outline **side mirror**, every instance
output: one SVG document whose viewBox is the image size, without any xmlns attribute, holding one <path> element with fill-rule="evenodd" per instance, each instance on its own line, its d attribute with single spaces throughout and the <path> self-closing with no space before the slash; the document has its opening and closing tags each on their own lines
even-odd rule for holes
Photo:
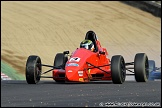
<svg viewBox="0 0 162 108">
<path fill-rule="evenodd" d="M 99 51 L 99 54 L 101 54 L 105 55 L 105 52 L 101 51 Z"/>
<path fill-rule="evenodd" d="M 69 54 L 69 51 L 64 51 L 63 54 Z"/>
</svg>

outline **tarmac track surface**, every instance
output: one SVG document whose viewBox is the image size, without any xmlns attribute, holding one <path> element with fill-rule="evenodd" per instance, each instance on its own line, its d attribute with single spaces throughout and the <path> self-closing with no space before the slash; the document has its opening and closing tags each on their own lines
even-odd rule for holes
<svg viewBox="0 0 162 108">
<path fill-rule="evenodd" d="M 145 52 L 150 60 L 155 60 L 157 67 L 161 66 L 161 18 L 153 16 L 152 14 L 148 13 L 136 8 L 129 6 L 118 1 L 52 1 L 42 1 L 44 2 L 36 1 L 2 1 L 1 10 L 1 14 L 2 30 L 1 37 L 2 41 L 1 48 L 1 59 L 10 65 L 20 73 L 24 75 L 25 73 L 26 59 L 31 55 L 36 55 L 40 56 L 43 64 L 47 64 L 52 65 L 56 54 L 64 51 L 69 49 L 70 54 L 78 47 L 80 43 L 85 37 L 86 32 L 89 30 L 95 31 L 102 46 L 103 47 L 107 48 L 110 58 L 114 55 L 122 55 L 126 62 L 132 62 L 136 53 Z M 48 68 L 43 68 L 44 71 Z M 51 72 L 46 74 L 51 75 Z"/>
<path fill-rule="evenodd" d="M 79 83 L 57 83 L 54 81 L 41 81 L 37 84 L 35 85 L 27 84 L 26 81 L 21 81 L 11 80 L 7 81 L 3 80 L 5 81 L 1 81 L 1 107 L 95 107 L 115 105 L 113 103 L 117 105 L 121 104 L 121 106 L 128 102 L 135 106 L 143 104 L 148 105 L 152 102 L 152 105 L 161 106 L 161 81 L 149 81 L 145 83 L 144 82 L 126 81 L 122 84 L 114 84 L 110 81 L 101 82 Z"/>
<path fill-rule="evenodd" d="M 24 2 L 20 1 L 2 1 L 1 10 L 1 25 L 2 29 L 1 38 L 1 59 L 10 65 L 23 75 L 25 74 L 25 69 L 26 61 L 29 55 L 37 55 L 41 57 L 42 63 L 51 65 L 56 54 L 65 50 L 74 51 L 85 37 L 85 33 L 89 30 L 94 30 L 96 33 L 100 41 L 102 46 L 107 48 L 109 53 L 109 57 L 118 54 L 123 55 L 126 61 L 133 61 L 135 54 L 142 52 L 146 53 L 151 60 L 155 60 L 158 67 L 161 66 L 161 61 L 160 57 L 161 53 L 161 18 L 156 17 L 151 14 L 121 3 L 117 1 L 90 1 L 62 2 L 56 1 L 57 2 L 46 1 L 42 2 L 38 1 L 28 1 Z M 121 85 L 117 84 L 113 84 L 109 82 L 81 84 L 58 84 L 53 81 L 42 81 L 37 85 L 29 85 L 24 81 L 16 81 L 13 80 L 9 81 L 1 81 L 1 107 L 12 106 L 18 107 L 21 106 L 39 106 L 43 107 L 50 106 L 52 107 L 57 106 L 68 107 L 77 106 L 94 106 L 98 107 L 101 102 L 105 103 L 108 102 L 161 102 L 161 81 L 142 83 L 137 83 L 134 81 L 128 81 Z M 51 73 L 47 74 L 51 76 Z"/>
</svg>

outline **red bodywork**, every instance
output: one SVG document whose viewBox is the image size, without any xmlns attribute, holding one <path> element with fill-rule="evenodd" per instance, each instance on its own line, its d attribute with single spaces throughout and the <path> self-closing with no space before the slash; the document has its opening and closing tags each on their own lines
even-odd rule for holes
<svg viewBox="0 0 162 108">
<path fill-rule="evenodd" d="M 61 69 L 54 69 L 53 72 L 53 79 L 58 81 L 64 80 L 68 82 L 88 82 L 94 80 L 112 80 L 111 76 L 110 65 L 109 66 L 105 66 L 102 65 L 106 65 L 110 64 L 110 59 L 108 57 L 108 53 L 106 49 L 107 48 L 102 48 L 99 41 L 97 40 L 96 39 L 96 44 L 98 48 L 98 50 L 97 52 L 93 52 L 89 50 L 82 48 L 77 48 L 73 53 L 66 63 L 65 68 L 65 70 Z M 95 66 L 98 67 L 99 66 L 104 66 L 99 69 L 97 68 L 92 68 Z M 99 51 L 105 52 L 105 54 L 100 54 Z M 90 63 L 94 65 L 94 66 L 93 66 L 87 63 Z M 106 72 L 101 71 L 103 70 L 106 71 Z M 93 69 L 88 69 L 91 68 Z M 102 70 L 100 70 L 101 68 Z"/>
</svg>

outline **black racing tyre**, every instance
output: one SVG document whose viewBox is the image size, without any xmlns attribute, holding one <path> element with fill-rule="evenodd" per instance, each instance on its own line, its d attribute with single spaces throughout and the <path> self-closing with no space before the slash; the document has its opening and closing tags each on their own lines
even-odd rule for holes
<svg viewBox="0 0 162 108">
<path fill-rule="evenodd" d="M 54 66 L 60 66 L 64 69 L 65 69 L 65 65 L 68 60 L 68 58 L 65 54 L 61 53 L 57 53 L 54 60 Z"/>
<path fill-rule="evenodd" d="M 144 53 L 138 53 L 135 55 L 134 64 L 134 68 L 135 76 L 135 80 L 138 82 L 146 82 L 148 79 L 149 74 L 149 70 L 148 67 L 149 69 L 148 59 L 147 55 Z"/>
<path fill-rule="evenodd" d="M 40 80 L 41 72 L 42 70 L 41 61 L 40 57 L 35 55 L 32 55 L 28 57 L 26 64 L 26 80 L 28 84 L 37 84 Z"/>
<path fill-rule="evenodd" d="M 111 60 L 111 72 L 112 80 L 114 84 L 121 84 L 125 81 L 126 75 L 126 71 L 124 58 L 120 55 L 116 55 L 112 57 Z"/>
</svg>

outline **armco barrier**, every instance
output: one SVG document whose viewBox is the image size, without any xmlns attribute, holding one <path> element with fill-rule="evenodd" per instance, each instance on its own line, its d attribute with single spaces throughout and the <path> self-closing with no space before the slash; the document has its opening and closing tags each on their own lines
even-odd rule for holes
<svg viewBox="0 0 162 108">
<path fill-rule="evenodd" d="M 132 6 L 140 9 L 150 13 L 156 16 L 161 18 L 161 3 L 158 4 L 157 2 L 149 1 L 121 1 L 121 2 Z"/>
</svg>

